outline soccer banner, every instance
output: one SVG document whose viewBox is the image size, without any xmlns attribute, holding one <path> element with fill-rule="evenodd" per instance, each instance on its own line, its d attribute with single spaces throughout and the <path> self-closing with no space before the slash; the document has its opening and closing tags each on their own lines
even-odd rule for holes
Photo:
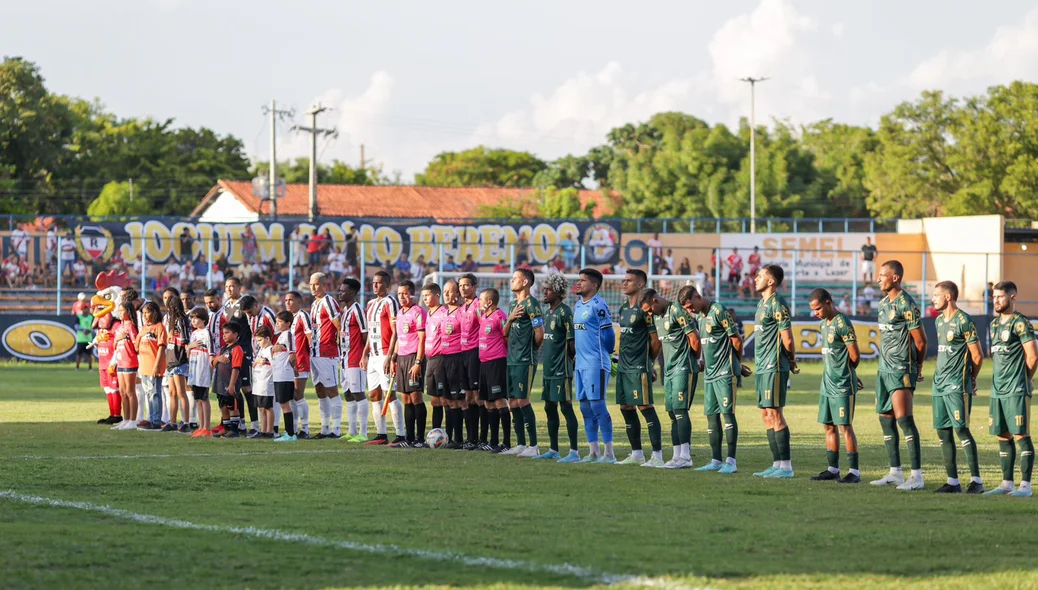
<svg viewBox="0 0 1038 590">
<path fill-rule="evenodd" d="M 753 248 L 758 246 L 763 264 L 777 264 L 785 270 L 787 282 L 793 277 L 794 255 L 796 251 L 796 279 L 846 281 L 854 279 L 855 260 L 860 257 L 861 248 L 867 238 L 871 238 L 875 244 L 875 233 L 826 233 L 822 234 L 790 233 L 770 234 L 721 234 L 720 259 L 727 260 L 734 248 L 738 248 L 738 254 L 743 258 L 744 267 Z"/>
<path fill-rule="evenodd" d="M 357 231 L 356 254 L 360 256 L 362 242 L 365 264 L 391 265 L 405 252 L 412 262 L 423 256 L 425 262 L 438 262 L 440 254 L 451 255 L 459 266 L 469 255 L 481 266 L 494 265 L 503 260 L 508 263 L 514 250 L 518 259 L 524 257 L 532 264 L 545 264 L 565 249 L 572 253 L 579 245 L 585 248 L 584 262 L 589 265 L 614 264 L 619 258 L 621 239 L 619 222 L 517 220 L 513 223 L 440 224 L 429 220 L 392 220 L 336 218 L 322 219 L 311 223 L 304 221 L 233 223 L 207 223 L 158 218 L 142 218 L 124 222 L 84 222 L 74 227 L 77 251 L 84 259 L 106 262 L 118 251 L 124 260 L 131 261 L 140 258 L 142 248 L 149 263 L 165 263 L 170 257 L 194 259 L 201 256 L 225 257 L 231 265 L 243 262 L 241 236 L 247 225 L 256 238 L 258 256 L 266 262 L 288 263 L 291 249 L 297 248 L 299 232 L 311 237 L 314 230 L 330 239 L 330 247 L 347 248 L 346 237 L 351 228 Z M 190 251 L 185 253 L 181 242 L 185 229 L 188 233 L 184 242 Z"/>
<path fill-rule="evenodd" d="M 52 362 L 72 359 L 76 351 L 76 317 L 71 315 L 63 316 L 35 315 L 0 315 L 0 358 L 37 362 Z"/>
</svg>

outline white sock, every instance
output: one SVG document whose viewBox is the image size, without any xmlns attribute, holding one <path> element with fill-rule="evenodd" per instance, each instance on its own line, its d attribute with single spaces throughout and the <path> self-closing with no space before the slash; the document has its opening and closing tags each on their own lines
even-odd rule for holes
<svg viewBox="0 0 1038 590">
<path fill-rule="evenodd" d="M 632 458 L 636 459 L 636 460 L 644 462 L 644 455 L 643 450 L 639 449 L 640 450 L 636 450 L 632 451 Z"/>
<path fill-rule="evenodd" d="M 912 469 L 910 473 L 910 478 L 915 478 L 922 479 L 923 477 L 921 469 Z"/>
<path fill-rule="evenodd" d="M 977 484 L 982 484 L 982 478 L 980 477 L 971 477 L 970 480 L 972 482 L 979 483 Z"/>
<path fill-rule="evenodd" d="M 849 473 L 856 476 L 860 477 L 860 470 L 856 469 L 849 469 Z"/>
<path fill-rule="evenodd" d="M 784 470 L 791 471 L 792 471 L 792 467 L 791 462 L 790 460 L 783 460 L 785 461 L 780 461 L 780 463 L 779 468 Z"/>
<path fill-rule="evenodd" d="M 281 408 L 281 404 L 277 403 L 275 399 L 273 406 L 273 413 L 274 415 L 272 429 L 274 431 L 278 431 L 280 423 L 282 422 L 283 412 Z"/>
<path fill-rule="evenodd" d="M 590 454 L 593 456 L 599 456 L 599 444 L 596 440 L 596 442 L 590 442 L 589 444 L 590 450 Z"/>
<path fill-rule="evenodd" d="M 381 410 L 382 401 L 370 401 L 370 411 L 374 418 L 376 429 L 376 433 L 383 436 L 387 435 L 387 424 L 386 417 L 382 415 Z"/>
<path fill-rule="evenodd" d="M 1003 489 L 1009 490 L 1013 489 L 1014 484 L 1013 480 L 1003 480 L 1000 486 L 999 487 Z"/>
<path fill-rule="evenodd" d="M 652 451 L 652 457 L 655 459 L 662 460 L 663 458 L 663 454 L 662 450 L 658 451 Z"/>
<path fill-rule="evenodd" d="M 607 442 L 609 443 L 604 443 L 605 445 L 605 456 L 608 457 L 614 457 L 613 443 L 611 442 Z"/>
<path fill-rule="evenodd" d="M 827 469 L 829 472 L 835 474 L 839 474 L 840 472 L 840 470 L 838 468 L 829 466 Z"/>
<path fill-rule="evenodd" d="M 686 460 L 691 460 L 690 451 L 690 443 L 683 443 L 680 447 L 681 457 Z"/>
<path fill-rule="evenodd" d="M 370 406 L 364 400 L 356 402 L 356 407 L 357 421 L 359 428 L 359 434 L 367 439 L 369 430 L 369 420 Z"/>
<path fill-rule="evenodd" d="M 357 426 L 357 418 L 359 402 L 353 401 L 346 401 L 346 408 L 348 427 L 348 436 L 352 437 L 356 435 L 358 431 Z"/>
<path fill-rule="evenodd" d="M 672 462 L 681 458 L 681 449 L 680 445 L 673 447 L 672 456 Z"/>
<path fill-rule="evenodd" d="M 298 422 L 298 430 L 309 434 L 310 414 L 310 407 L 308 402 L 305 398 L 300 400 L 294 401 L 295 405 L 294 414 Z"/>
<path fill-rule="evenodd" d="M 147 396 L 145 395 L 142 383 L 138 382 L 135 387 L 135 390 L 138 402 L 137 421 L 142 421 L 145 417 L 149 415 L 147 411 Z"/>
<path fill-rule="evenodd" d="M 404 422 L 403 409 L 403 405 L 399 398 L 395 398 L 390 404 L 390 410 L 394 424 L 394 428 L 397 436 L 404 436 L 406 432 Z"/>
<path fill-rule="evenodd" d="M 772 467 L 776 469 L 780 468 L 782 462 L 775 460 L 773 463 Z"/>
<path fill-rule="evenodd" d="M 728 457 L 725 462 L 734 466 L 736 465 L 736 459 L 733 457 Z"/>
<path fill-rule="evenodd" d="M 1022 481 L 1019 486 L 1019 490 L 1024 491 L 1028 491 L 1032 489 L 1030 481 Z"/>
<path fill-rule="evenodd" d="M 901 467 L 891 467 L 889 471 L 890 476 L 891 475 L 896 475 L 900 476 L 904 474 Z"/>
<path fill-rule="evenodd" d="M 196 424 L 198 423 L 197 414 L 197 407 L 195 397 L 192 389 L 189 385 L 185 391 L 188 401 L 189 415 L 184 417 L 186 422 Z"/>
<path fill-rule="evenodd" d="M 329 434 L 330 432 L 331 409 L 330 398 L 318 398 L 321 427 L 320 434 Z"/>
<path fill-rule="evenodd" d="M 341 435 L 341 426 L 343 411 L 343 401 L 341 396 L 336 396 L 329 399 L 332 432 L 337 435 Z"/>
<path fill-rule="evenodd" d="M 960 485 L 960 483 L 959 479 L 955 478 L 949 478 L 951 477 L 947 478 L 947 484 L 952 486 L 956 486 Z"/>
<path fill-rule="evenodd" d="M 164 424 L 168 424 L 170 421 L 170 391 L 168 385 L 168 380 L 163 381 L 162 393 L 163 407 L 161 420 Z"/>
</svg>

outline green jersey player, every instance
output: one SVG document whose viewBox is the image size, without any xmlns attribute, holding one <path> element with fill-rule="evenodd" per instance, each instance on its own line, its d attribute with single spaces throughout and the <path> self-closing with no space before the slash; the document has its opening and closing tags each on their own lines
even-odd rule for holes
<svg viewBox="0 0 1038 590">
<path fill-rule="evenodd" d="M 698 317 L 699 331 L 702 348 L 701 370 L 704 374 L 704 411 L 708 424 L 708 438 L 712 453 L 712 461 L 695 471 L 717 471 L 724 474 L 737 473 L 736 456 L 738 429 L 735 412 L 737 390 L 741 370 L 742 341 L 737 323 L 730 311 L 717 302 L 706 299 L 694 287 L 679 291 L 679 304 L 691 315 Z M 722 464 L 722 437 L 727 438 L 727 457 Z"/>
<path fill-rule="evenodd" d="M 755 289 L 761 298 L 755 315 L 755 345 L 756 387 L 758 404 L 767 430 L 767 435 L 773 456 L 773 466 L 753 475 L 758 477 L 775 478 L 793 478 L 794 472 L 791 461 L 789 429 L 783 414 L 789 373 L 798 373 L 788 305 L 777 292 L 784 278 L 784 270 L 779 266 L 770 264 L 761 268 L 754 280 Z"/>
<path fill-rule="evenodd" d="M 834 306 L 832 296 L 827 290 L 818 288 L 811 292 L 809 302 L 812 312 L 820 321 L 819 329 L 822 343 L 823 373 L 820 389 L 818 421 L 824 425 L 828 466 L 827 470 L 810 479 L 814 481 L 835 480 L 841 483 L 856 484 L 861 482 L 858 458 L 857 441 L 853 426 L 853 421 L 858 383 L 855 371 L 860 360 L 860 354 L 853 325 L 849 319 Z M 849 463 L 849 473 L 841 479 L 839 465 L 839 440 L 837 426 L 844 439 Z"/>
<path fill-rule="evenodd" d="M 509 285 L 514 295 L 503 330 L 507 343 L 507 396 L 518 445 L 500 454 L 513 455 L 522 458 L 530 458 L 540 456 L 536 436 L 535 412 L 529 401 L 529 392 L 536 370 L 536 352 L 543 342 L 543 316 L 539 302 L 531 296 L 530 289 L 534 286 L 535 278 L 532 270 L 519 268 L 514 273 Z M 528 432 L 529 442 L 525 436 L 524 429 Z"/>
<path fill-rule="evenodd" d="M 683 308 L 659 295 L 652 289 L 645 289 L 640 298 L 640 306 L 647 314 L 651 314 L 662 345 L 664 391 L 667 411 L 672 421 L 672 441 L 674 452 L 671 460 L 664 464 L 663 468 L 676 469 L 692 467 L 690 448 L 692 426 L 689 411 L 694 397 L 697 382 L 700 345 L 696 323 Z"/>
<path fill-rule="evenodd" d="M 877 486 L 896 485 L 898 490 L 907 491 L 923 489 L 924 485 L 921 467 L 921 449 L 918 430 L 913 417 L 913 396 L 916 383 L 920 376 L 927 345 L 918 307 L 910 295 L 902 289 L 903 265 L 895 259 L 882 264 L 878 273 L 878 283 L 885 296 L 880 302 L 878 315 L 880 336 L 879 365 L 876 390 L 877 410 L 891 467 L 887 475 L 870 483 Z M 912 471 L 909 480 L 903 480 L 898 435 L 898 426 L 904 431 L 909 453 Z"/>
<path fill-rule="evenodd" d="M 550 307 L 544 318 L 544 341 L 541 349 L 543 366 L 543 389 L 542 398 L 544 402 L 550 445 L 550 450 L 533 459 L 554 459 L 566 462 L 575 462 L 580 460 L 577 443 L 578 425 L 572 402 L 573 360 L 575 356 L 573 316 L 572 309 L 563 301 L 569 292 L 568 280 L 561 274 L 552 272 L 544 281 L 542 290 L 543 302 Z M 565 418 L 570 447 L 567 457 L 561 457 L 559 452 L 560 408 Z"/>
<path fill-rule="evenodd" d="M 969 428 L 973 396 L 976 396 L 976 379 L 983 362 L 983 355 L 975 325 L 971 317 L 957 307 L 958 287 L 954 282 L 946 281 L 936 284 L 931 299 L 932 307 L 941 314 L 934 320 L 938 341 L 937 359 L 932 388 L 934 425 L 939 437 L 948 482 L 935 493 L 962 493 L 962 488 L 957 476 L 956 451 L 953 429 L 961 441 L 971 473 L 971 480 L 966 492 L 972 494 L 984 493 L 984 489 L 980 475 L 978 453 L 974 438 Z"/>
<path fill-rule="evenodd" d="M 661 425 L 655 408 L 652 387 L 655 377 L 652 361 L 659 356 L 661 344 L 651 315 L 644 312 L 639 304 L 638 295 L 647 284 L 647 277 L 643 271 L 636 269 L 628 269 L 620 288 L 627 299 L 619 309 L 619 322 L 620 328 L 618 370 L 616 385 L 616 401 L 624 418 L 632 452 L 628 458 L 617 463 L 621 465 L 637 464 L 648 467 L 659 467 L 663 465 Z M 644 415 L 652 449 L 652 458 L 646 462 L 642 449 L 641 424 L 638 415 L 639 411 Z"/>
<path fill-rule="evenodd" d="M 996 315 L 990 326 L 989 336 L 993 383 L 990 405 L 989 431 L 998 437 L 1003 480 L 999 487 L 987 492 L 986 495 L 1010 495 L 1018 497 L 1032 497 L 1031 478 L 1034 462 L 1034 448 L 1030 435 L 1030 408 L 1033 390 L 1032 382 L 1038 362 L 1038 352 L 1031 323 L 1027 318 L 1015 310 L 1017 287 L 1013 282 L 1003 281 L 993 287 L 993 304 Z M 1022 480 L 1018 489 L 1013 491 L 1013 475 L 1017 443 L 1019 445 Z"/>
</svg>

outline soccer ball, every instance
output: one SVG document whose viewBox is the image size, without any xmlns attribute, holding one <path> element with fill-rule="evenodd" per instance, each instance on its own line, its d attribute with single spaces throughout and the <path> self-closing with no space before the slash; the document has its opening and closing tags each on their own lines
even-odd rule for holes
<svg viewBox="0 0 1038 590">
<path fill-rule="evenodd" d="M 426 440 L 429 447 L 434 448 L 441 448 L 448 443 L 448 438 L 444 430 L 439 427 L 428 432 Z"/>
</svg>

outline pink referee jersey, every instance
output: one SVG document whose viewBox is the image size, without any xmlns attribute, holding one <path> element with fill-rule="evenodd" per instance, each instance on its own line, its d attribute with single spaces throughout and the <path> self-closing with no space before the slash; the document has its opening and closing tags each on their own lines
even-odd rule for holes
<svg viewBox="0 0 1038 590">
<path fill-rule="evenodd" d="M 441 348 L 443 326 L 442 323 L 447 311 L 447 306 L 441 304 L 433 311 L 427 313 L 427 320 L 425 349 L 426 357 L 432 357 L 442 355 Z"/>
<path fill-rule="evenodd" d="M 397 350 L 399 356 L 417 354 L 419 342 L 419 332 L 424 332 L 426 328 L 426 310 L 418 305 L 413 305 L 406 309 L 401 308 L 396 317 Z"/>
<path fill-rule="evenodd" d="M 480 312 L 478 299 L 468 304 L 464 304 L 458 309 L 461 325 L 461 350 L 466 351 L 474 349 L 478 347 L 480 343 L 481 312 Z"/>
<path fill-rule="evenodd" d="M 506 340 L 503 332 L 503 328 L 507 320 L 505 313 L 499 309 L 495 309 L 490 315 L 480 315 L 479 348 L 480 362 L 486 362 L 506 357 L 507 353 Z"/>
<path fill-rule="evenodd" d="M 456 354 L 463 351 L 462 342 L 463 334 L 462 325 L 462 311 L 461 307 L 450 310 L 447 306 L 443 306 L 444 311 L 444 315 L 441 321 L 441 333 L 440 354 L 445 355 L 449 355 Z M 478 322 L 477 324 L 477 335 L 478 333 Z M 478 345 L 478 335 L 477 337 L 477 347 Z"/>
</svg>

